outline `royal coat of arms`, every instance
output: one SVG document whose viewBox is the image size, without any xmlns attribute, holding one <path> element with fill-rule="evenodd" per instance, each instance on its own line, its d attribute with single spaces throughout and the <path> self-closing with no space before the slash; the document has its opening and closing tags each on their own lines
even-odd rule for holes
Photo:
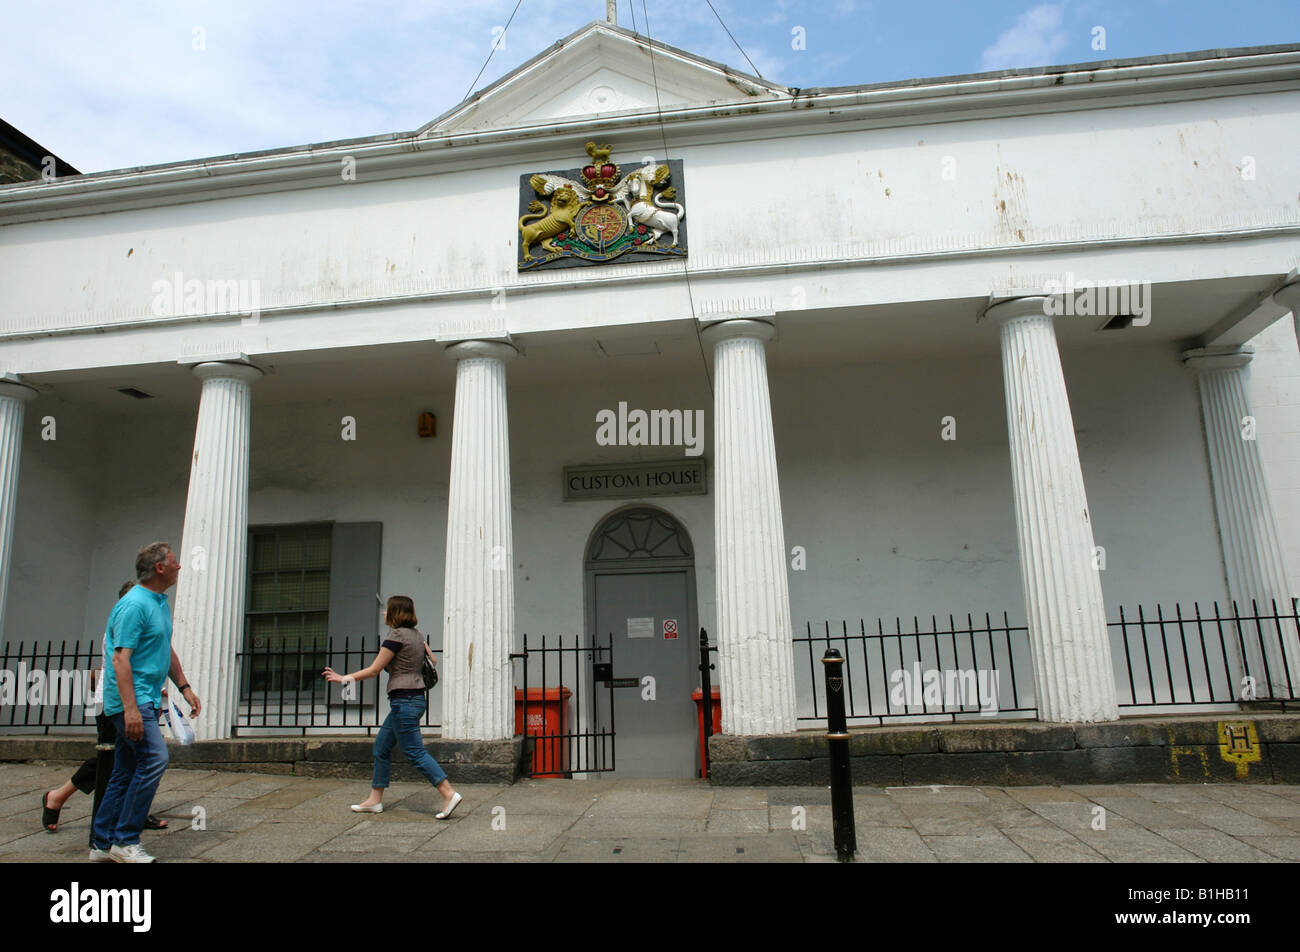
<svg viewBox="0 0 1300 952">
<path fill-rule="evenodd" d="M 686 257 L 687 251 L 682 163 L 677 159 L 661 164 L 651 161 L 624 175 L 610 159 L 611 147 L 588 142 L 585 148 L 592 162 L 581 169 L 521 175 L 518 270 L 522 271 L 598 264 L 618 259 L 632 261 L 668 257 Z"/>
</svg>

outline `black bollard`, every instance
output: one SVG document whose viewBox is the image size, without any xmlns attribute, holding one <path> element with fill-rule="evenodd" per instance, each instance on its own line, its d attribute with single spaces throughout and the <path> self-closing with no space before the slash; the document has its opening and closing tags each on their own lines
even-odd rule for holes
<svg viewBox="0 0 1300 952">
<path fill-rule="evenodd" d="M 834 842 L 838 859 L 842 862 L 852 862 L 856 851 L 856 840 L 849 744 L 844 705 L 843 678 L 843 659 L 837 649 L 828 648 L 823 658 L 826 686 L 829 755 Z"/>
<path fill-rule="evenodd" d="M 702 699 L 701 703 L 703 730 L 703 741 L 701 755 L 701 776 L 707 779 L 709 768 L 708 740 L 713 734 L 712 726 L 713 722 L 711 671 L 714 667 L 709 658 L 709 653 L 712 649 L 709 645 L 706 629 L 700 628 L 700 663 Z"/>
</svg>

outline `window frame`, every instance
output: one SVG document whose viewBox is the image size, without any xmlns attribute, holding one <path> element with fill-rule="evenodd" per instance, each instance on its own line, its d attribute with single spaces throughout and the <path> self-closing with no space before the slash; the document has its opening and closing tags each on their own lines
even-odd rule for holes
<svg viewBox="0 0 1300 952">
<path fill-rule="evenodd" d="M 323 616 L 324 643 L 319 650 L 310 654 L 322 657 L 321 667 L 327 666 L 331 651 L 329 595 L 333 563 L 332 551 L 335 520 L 313 520 L 303 522 L 257 524 L 248 527 L 245 575 L 246 593 L 243 615 L 243 652 L 250 665 L 240 673 L 239 704 L 248 705 L 293 702 L 295 706 L 327 702 L 328 692 L 315 688 L 309 679 L 318 677 L 318 672 L 307 673 L 305 668 L 298 686 L 286 690 L 284 686 L 284 669 L 269 673 L 274 682 L 272 687 L 254 688 L 254 679 L 267 672 L 260 672 L 253 668 L 253 618 L 274 618 L 277 638 L 280 617 L 297 615 L 300 620 L 299 645 L 304 636 L 301 632 L 308 616 Z M 276 580 L 272 601 L 278 605 L 281 577 L 299 574 L 299 606 L 305 603 L 306 573 L 321 570 L 306 568 L 305 559 L 300 559 L 297 570 L 279 568 L 282 537 L 290 532 L 306 533 L 315 529 L 328 529 L 326 546 L 328 561 L 325 570 L 326 605 L 324 609 L 252 609 L 254 577 L 270 575 Z M 268 570 L 255 570 L 254 547 L 256 537 L 272 535 L 275 541 L 275 568 Z"/>
</svg>

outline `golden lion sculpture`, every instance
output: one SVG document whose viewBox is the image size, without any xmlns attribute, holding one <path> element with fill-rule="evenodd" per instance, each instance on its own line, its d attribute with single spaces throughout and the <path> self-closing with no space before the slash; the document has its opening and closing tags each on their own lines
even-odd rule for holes
<svg viewBox="0 0 1300 952">
<path fill-rule="evenodd" d="M 583 203 L 573 188 L 564 185 L 553 193 L 549 212 L 540 201 L 534 200 L 529 205 L 529 213 L 519 219 L 524 262 L 534 260 L 530 253 L 530 246 L 540 241 L 541 247 L 550 254 L 557 254 L 560 250 L 553 245 L 551 239 L 572 229 L 576 215 Z"/>
</svg>

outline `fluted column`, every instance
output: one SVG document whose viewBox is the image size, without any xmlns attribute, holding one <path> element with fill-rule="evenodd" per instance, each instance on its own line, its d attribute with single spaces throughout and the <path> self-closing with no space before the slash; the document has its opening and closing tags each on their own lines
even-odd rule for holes
<svg viewBox="0 0 1300 952">
<path fill-rule="evenodd" d="M 181 545 L 176 555 L 182 567 L 177 580 L 173 618 L 173 644 L 188 679 L 203 703 L 203 711 L 193 724 L 198 740 L 230 738 L 238 702 L 236 658 L 244 634 L 251 384 L 262 376 L 262 371 L 245 363 L 205 362 L 192 368 L 202 383 Z"/>
<path fill-rule="evenodd" d="M 26 402 L 36 395 L 36 390 L 23 384 L 11 375 L 8 380 L 0 380 L 0 641 L 3 641 L 4 621 L 12 550 L 22 443 L 22 429 Z"/>
<path fill-rule="evenodd" d="M 1274 599 L 1281 610 L 1289 610 L 1291 594 L 1283 546 L 1257 443 L 1257 436 L 1246 394 L 1246 368 L 1255 353 L 1252 347 L 1209 347 L 1184 352 L 1184 363 L 1196 373 L 1211 473 L 1212 486 L 1229 594 L 1242 614 L 1252 613 L 1252 600 L 1265 612 L 1271 612 Z M 1292 631 L 1278 639 L 1276 631 L 1264 633 L 1264 656 L 1260 657 L 1258 634 L 1251 625 L 1246 637 L 1247 659 L 1252 674 L 1263 684 L 1265 667 L 1273 693 L 1287 694 L 1287 665 L 1290 669 L 1291 683 L 1300 695 L 1300 648 Z M 1240 645 L 1233 644 L 1235 662 L 1240 663 Z"/>
<path fill-rule="evenodd" d="M 1099 571 L 1094 560 L 1094 539 L 1068 397 L 1051 316 L 1047 316 L 1044 297 L 1025 297 L 990 307 L 986 317 L 1001 325 L 1001 351 L 1022 581 L 1034 667 L 1039 719 L 1058 723 L 1081 723 L 1116 720 L 1118 716 L 1115 685 Z"/>
<path fill-rule="evenodd" d="M 510 344 L 487 341 L 466 341 L 447 347 L 446 354 L 457 363 L 448 513 L 444 600 L 443 734 L 446 738 L 469 740 L 508 738 L 513 734 L 513 696 L 510 654 L 514 649 L 513 563 L 506 362 L 517 354 Z"/>
<path fill-rule="evenodd" d="M 713 324 L 703 331 L 703 338 L 714 345 L 716 624 L 721 679 L 722 731 L 728 734 L 749 735 L 790 733 L 796 729 L 792 634 L 781 502 L 764 346 L 775 332 L 773 324 L 761 320 L 735 319 Z"/>
</svg>

